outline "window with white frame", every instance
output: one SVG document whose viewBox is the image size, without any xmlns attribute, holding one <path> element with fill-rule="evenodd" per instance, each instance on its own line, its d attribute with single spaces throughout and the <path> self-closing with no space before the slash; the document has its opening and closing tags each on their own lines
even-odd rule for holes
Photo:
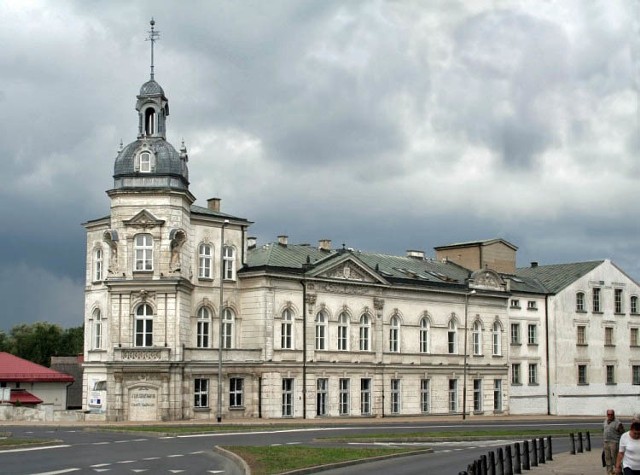
<svg viewBox="0 0 640 475">
<path fill-rule="evenodd" d="M 244 378 L 230 377 L 229 399 L 231 408 L 239 408 L 244 406 L 243 389 L 244 391 Z"/>
<path fill-rule="evenodd" d="M 93 340 L 92 338 L 93 345 L 93 349 L 103 349 L 103 325 L 101 311 L 98 309 L 94 309 L 92 316 L 93 316 Z"/>
<path fill-rule="evenodd" d="M 235 249 L 230 246 L 224 246 L 223 251 L 223 276 L 224 280 L 235 280 Z"/>
<path fill-rule="evenodd" d="M 636 296 L 631 296 L 630 301 L 630 313 L 633 314 L 637 314 L 638 312 L 638 297 Z"/>
<path fill-rule="evenodd" d="M 234 347 L 234 336 L 235 318 L 235 314 L 232 309 L 228 308 L 224 308 L 222 316 L 222 345 L 223 349 L 230 349 Z"/>
<path fill-rule="evenodd" d="M 493 388 L 494 395 L 494 411 L 498 412 L 502 410 L 502 379 L 494 379 L 494 390 Z"/>
<path fill-rule="evenodd" d="M 317 313 L 315 321 L 315 350 L 326 350 L 326 344 L 327 322 L 328 318 L 324 310 Z"/>
<path fill-rule="evenodd" d="M 430 403 L 431 393 L 430 391 L 431 387 L 430 383 L 430 379 L 421 379 L 421 388 L 420 399 L 421 411 L 424 415 L 430 412 Z"/>
<path fill-rule="evenodd" d="M 419 342 L 420 348 L 420 353 L 429 353 L 430 349 L 430 323 L 428 317 L 423 317 L 420 322 L 420 332 L 419 336 L 420 340 Z"/>
<path fill-rule="evenodd" d="M 348 351 L 349 329 L 349 316 L 344 312 L 339 315 L 338 322 L 338 344 L 337 346 L 339 351 Z"/>
<path fill-rule="evenodd" d="M 153 271 L 153 237 L 149 234 L 137 234 L 134 239 L 135 263 L 135 271 Z"/>
<path fill-rule="evenodd" d="M 536 363 L 530 363 L 528 366 L 528 381 L 529 385 L 537 385 L 538 383 L 538 364 Z"/>
<path fill-rule="evenodd" d="M 624 313 L 623 312 L 623 289 L 619 288 L 615 288 L 617 289 L 614 289 L 614 312 L 618 314 Z"/>
<path fill-rule="evenodd" d="M 537 310 L 537 302 L 535 301 L 528 301 L 527 304 L 527 309 L 530 310 Z"/>
<path fill-rule="evenodd" d="M 528 344 L 530 345 L 534 345 L 538 344 L 537 332 L 537 328 L 536 324 L 528 324 Z"/>
<path fill-rule="evenodd" d="M 350 380 L 347 378 L 339 378 L 339 415 L 349 415 L 350 409 L 349 399 L 350 397 Z"/>
<path fill-rule="evenodd" d="M 294 378 L 282 378 L 282 417 L 292 417 L 294 413 Z"/>
<path fill-rule="evenodd" d="M 204 243 L 199 245 L 198 251 L 199 257 L 198 264 L 198 278 L 208 279 L 212 278 L 212 266 L 213 254 L 212 245 Z"/>
<path fill-rule="evenodd" d="M 398 316 L 394 316 L 390 318 L 389 341 L 389 352 L 399 352 L 400 350 L 399 337 L 400 339 L 400 320 Z"/>
<path fill-rule="evenodd" d="M 482 354 L 482 327 L 480 321 L 475 321 L 472 328 L 472 354 L 478 356 Z"/>
<path fill-rule="evenodd" d="M 142 152 L 139 156 L 139 171 L 142 173 L 150 173 L 152 168 L 151 165 L 151 155 L 150 153 L 145 151 L 146 152 Z"/>
<path fill-rule="evenodd" d="M 210 337 L 211 313 L 208 308 L 204 307 L 200 307 L 197 314 L 197 319 L 196 338 L 197 336 L 196 346 L 199 348 L 210 348 Z"/>
<path fill-rule="evenodd" d="M 447 338 L 448 352 L 450 354 L 457 354 L 457 327 L 455 322 L 452 318 L 448 324 Z"/>
<path fill-rule="evenodd" d="M 594 313 L 600 313 L 601 311 L 601 289 L 598 287 L 594 287 L 592 291 L 592 308 Z"/>
<path fill-rule="evenodd" d="M 102 249 L 99 248 L 94 250 L 94 281 L 103 281 L 103 273 L 104 259 L 103 261 L 104 254 Z"/>
<path fill-rule="evenodd" d="M 577 328 L 577 345 L 582 346 L 587 345 L 586 330 L 586 326 L 584 325 L 579 325 L 575 328 Z"/>
<path fill-rule="evenodd" d="M 519 299 L 511 299 L 510 302 L 510 307 L 515 309 L 519 309 L 520 307 L 520 303 Z"/>
<path fill-rule="evenodd" d="M 585 296 L 584 292 L 577 292 L 576 295 L 576 311 L 579 312 L 585 312 Z"/>
<path fill-rule="evenodd" d="M 496 321 L 493 325 L 492 334 L 492 352 L 493 356 L 501 356 L 502 354 L 501 336 L 502 332 L 502 328 L 500 323 Z"/>
<path fill-rule="evenodd" d="M 371 320 L 369 315 L 365 314 L 360 317 L 359 336 L 359 347 L 360 351 L 370 351 L 370 338 Z"/>
<path fill-rule="evenodd" d="M 194 383 L 194 407 L 199 408 L 205 408 L 209 407 L 209 379 L 203 378 L 195 378 Z"/>
<path fill-rule="evenodd" d="M 148 347 L 153 346 L 153 311 L 150 305 L 146 304 L 141 304 L 136 308 L 135 315 L 135 346 L 140 347 Z"/>
<path fill-rule="evenodd" d="M 401 396 L 401 392 L 400 379 L 391 379 L 390 383 L 391 387 L 391 391 L 390 412 L 393 414 L 400 414 L 400 406 L 401 402 L 400 398 Z"/>
<path fill-rule="evenodd" d="M 511 329 L 511 344 L 514 345 L 520 345 L 521 343 L 521 339 L 520 324 L 518 323 L 511 323 L 510 327 Z"/>
<path fill-rule="evenodd" d="M 482 412 L 482 379 L 473 379 L 473 408 L 474 412 Z"/>
<path fill-rule="evenodd" d="M 327 415 L 327 408 L 328 386 L 328 378 L 318 378 L 316 381 L 316 416 L 323 416 Z"/>
<path fill-rule="evenodd" d="M 511 366 L 511 383 L 514 385 L 520 385 L 522 381 L 521 380 L 521 364 L 519 363 L 512 363 Z"/>
<path fill-rule="evenodd" d="M 293 349 L 293 313 L 290 309 L 286 309 L 282 312 L 281 331 L 281 349 Z"/>
<path fill-rule="evenodd" d="M 448 390 L 449 412 L 457 412 L 458 408 L 457 393 L 457 387 L 458 381 L 455 379 L 449 379 Z"/>
<path fill-rule="evenodd" d="M 371 415 L 371 378 L 362 378 L 360 381 L 361 385 L 360 400 L 360 407 L 361 415 Z"/>
</svg>

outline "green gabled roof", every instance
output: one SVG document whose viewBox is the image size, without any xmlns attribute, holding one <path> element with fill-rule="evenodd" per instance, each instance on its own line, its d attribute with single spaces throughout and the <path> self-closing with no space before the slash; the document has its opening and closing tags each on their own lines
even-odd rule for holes
<svg viewBox="0 0 640 475">
<path fill-rule="evenodd" d="M 604 262 L 604 260 L 592 261 L 575 263 L 546 265 L 516 269 L 516 276 L 523 279 L 532 279 L 542 284 L 548 293 L 555 294 L 593 270 Z"/>
<path fill-rule="evenodd" d="M 214 211 L 208 208 L 195 205 L 191 205 L 190 209 L 192 214 L 199 214 L 208 216 L 217 217 L 236 220 L 237 221 L 243 221 L 249 223 L 247 219 L 238 217 L 225 213 L 218 211 Z"/>
<path fill-rule="evenodd" d="M 542 283 L 533 278 L 512 274 L 501 274 L 503 278 L 510 280 L 510 288 L 512 292 L 521 292 L 541 294 L 547 294 L 548 292 Z"/>
<path fill-rule="evenodd" d="M 306 264 L 308 256 L 311 264 L 314 264 L 328 257 L 335 255 L 336 251 L 326 251 L 320 250 L 309 245 L 281 245 L 277 243 L 269 243 L 249 250 L 247 258 L 247 268 L 268 267 L 273 267 L 297 269 L 301 269 Z"/>
</svg>

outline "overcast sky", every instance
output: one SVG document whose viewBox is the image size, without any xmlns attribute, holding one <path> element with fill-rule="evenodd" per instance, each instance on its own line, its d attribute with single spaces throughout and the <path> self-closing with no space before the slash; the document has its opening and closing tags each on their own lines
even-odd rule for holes
<svg viewBox="0 0 640 475">
<path fill-rule="evenodd" d="M 202 207 L 210 197 L 222 197 L 222 211 L 254 221 L 249 233 L 265 244 L 286 233 L 291 243 L 315 243 L 324 238 L 364 251 L 404 254 L 407 249 L 421 249 L 431 256 L 435 245 L 501 237 L 518 246 L 518 265 L 562 263 L 609 258 L 638 281 L 640 274 L 638 78 L 640 73 L 638 3 L 632 0 L 300 1 L 51 1 L 4 0 L 0 4 L 0 154 L 2 166 L 0 196 L 0 330 L 21 322 L 48 321 L 67 327 L 82 325 L 85 246 L 84 221 L 108 215 L 114 161 L 119 144 L 137 139 L 136 93 L 149 76 L 149 42 L 145 41 L 152 15 L 161 36 L 155 50 L 155 76 L 169 98 L 168 140 L 178 148 L 183 138 L 189 151 L 190 189 Z"/>
</svg>

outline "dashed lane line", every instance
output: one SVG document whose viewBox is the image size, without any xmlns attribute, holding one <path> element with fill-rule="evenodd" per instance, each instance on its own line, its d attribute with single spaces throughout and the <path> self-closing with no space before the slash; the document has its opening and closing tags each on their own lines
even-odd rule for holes
<svg viewBox="0 0 640 475">
<path fill-rule="evenodd" d="M 2 454 L 11 453 L 24 452 L 40 450 L 56 449 L 61 448 L 67 448 L 72 446 L 70 445 L 56 445 L 54 446 L 45 446 L 33 447 L 13 449 L 3 450 L 1 452 Z"/>
</svg>

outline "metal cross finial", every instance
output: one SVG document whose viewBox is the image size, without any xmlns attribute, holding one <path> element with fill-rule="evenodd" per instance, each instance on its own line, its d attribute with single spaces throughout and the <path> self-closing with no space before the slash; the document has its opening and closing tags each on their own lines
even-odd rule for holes
<svg viewBox="0 0 640 475">
<path fill-rule="evenodd" d="M 154 77 L 154 43 L 158 40 L 160 31 L 155 31 L 154 26 L 156 21 L 152 18 L 150 22 L 151 29 L 147 32 L 149 36 L 145 40 L 151 42 L 151 58 L 150 73 L 150 77 L 153 81 Z"/>
</svg>

